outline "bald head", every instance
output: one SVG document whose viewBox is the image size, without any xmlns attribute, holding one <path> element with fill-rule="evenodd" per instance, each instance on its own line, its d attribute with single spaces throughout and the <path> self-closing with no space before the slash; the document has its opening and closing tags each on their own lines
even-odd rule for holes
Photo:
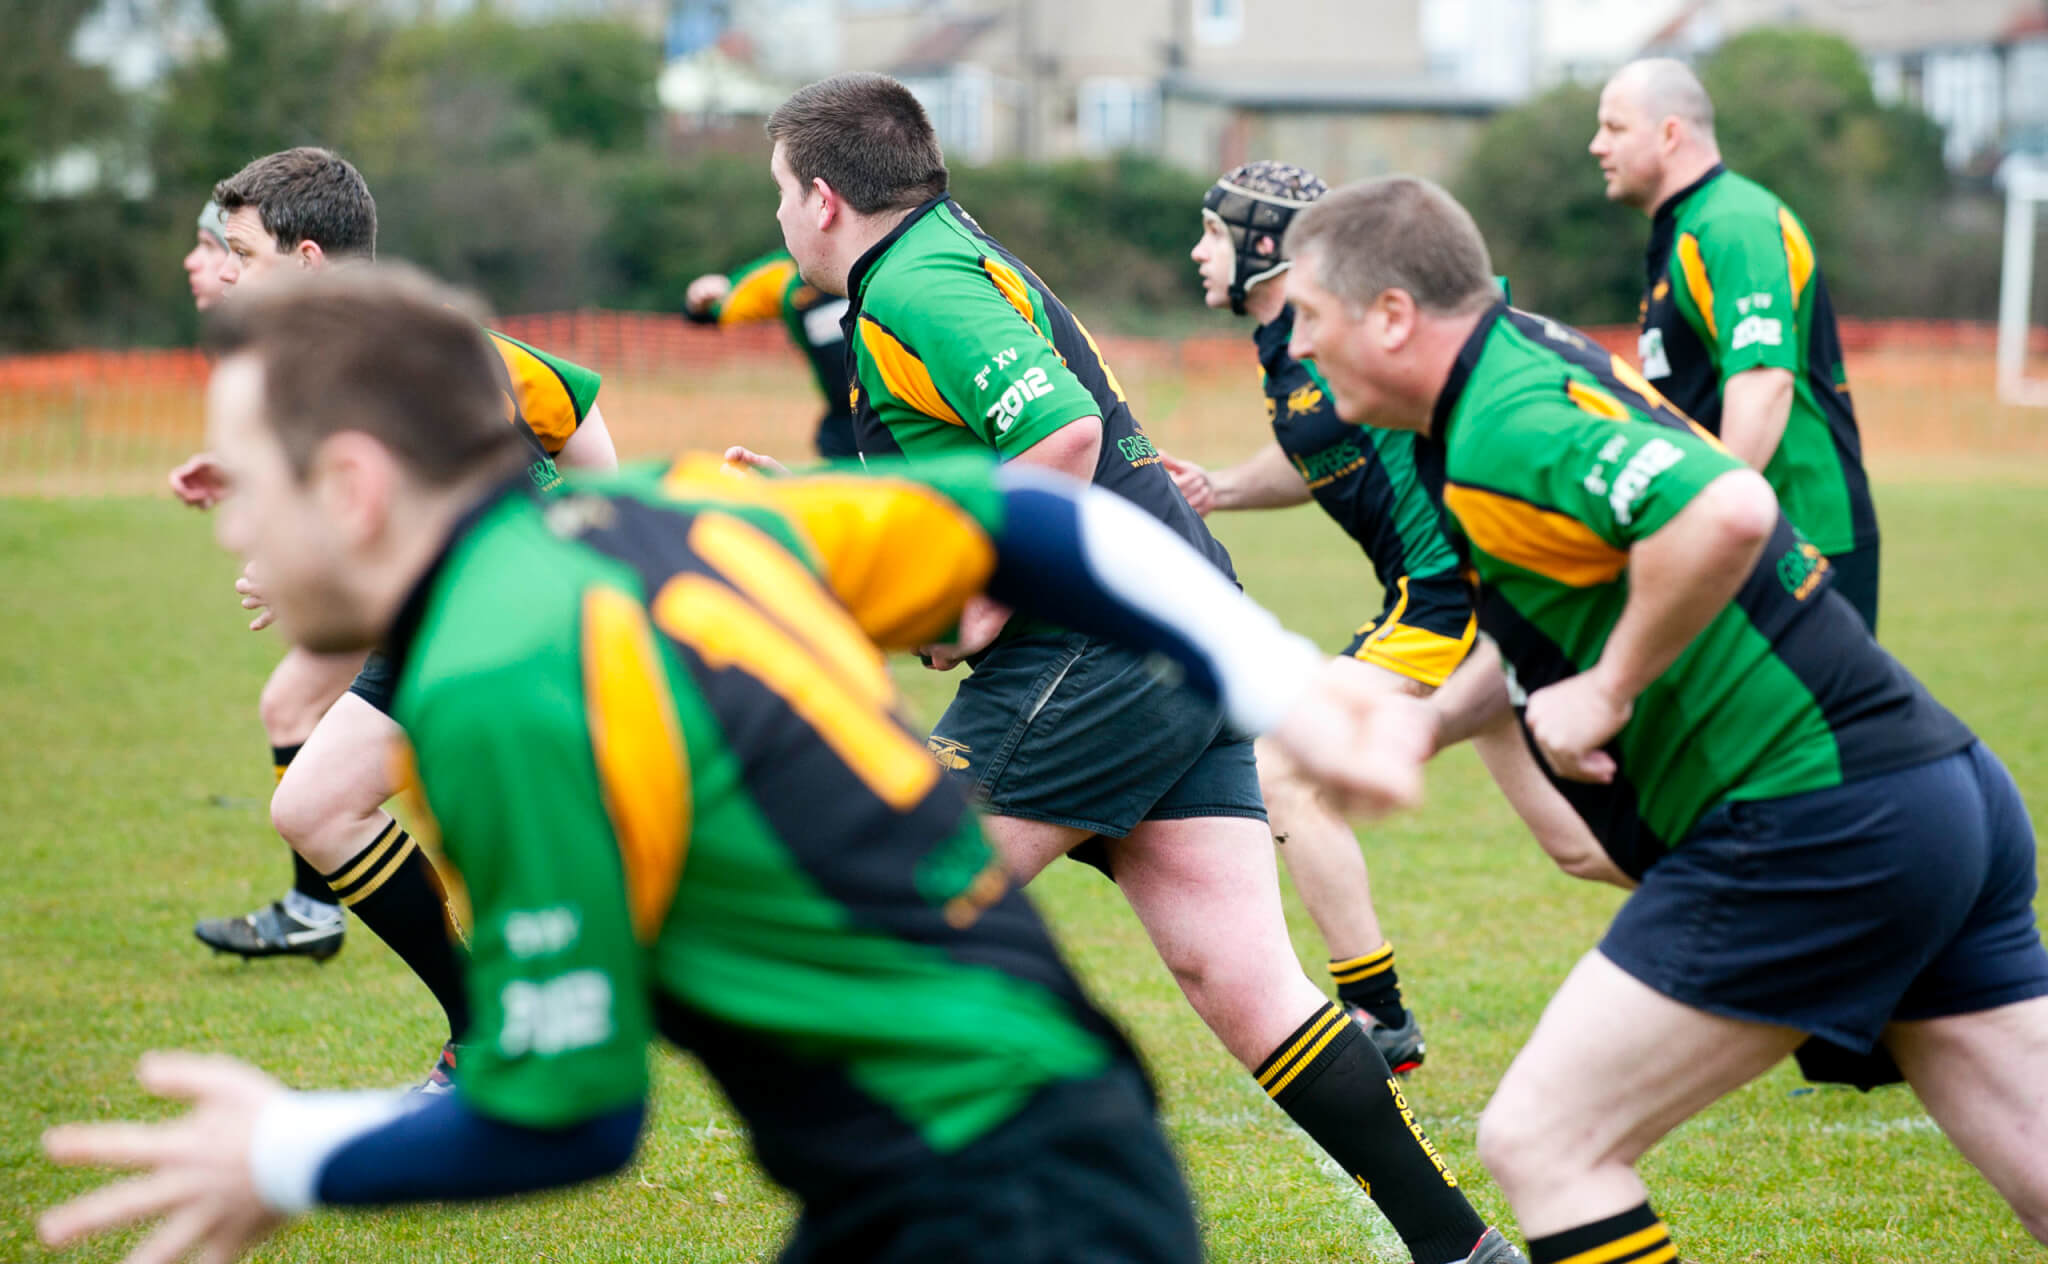
<svg viewBox="0 0 2048 1264">
<path fill-rule="evenodd" d="M 1588 149 L 1600 160 L 1608 197 L 1651 213 L 1672 193 L 1693 182 L 1720 160 L 1715 136 L 1713 103 L 1689 65 L 1671 58 L 1650 58 L 1629 63 L 1612 77 L 1600 96 L 1597 134 Z"/>
<path fill-rule="evenodd" d="M 1632 96 L 1653 120 L 1675 117 L 1709 143 L 1714 141 L 1714 105 L 1695 73 L 1686 63 L 1673 58 L 1647 58 L 1629 63 L 1610 80 L 1609 90 L 1617 89 Z"/>
</svg>

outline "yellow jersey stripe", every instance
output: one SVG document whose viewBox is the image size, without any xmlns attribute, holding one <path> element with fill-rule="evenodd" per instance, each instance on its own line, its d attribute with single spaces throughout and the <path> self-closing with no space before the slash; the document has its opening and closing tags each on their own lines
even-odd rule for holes
<svg viewBox="0 0 2048 1264">
<path fill-rule="evenodd" d="M 1668 1228 L 1660 1222 L 1645 1229 L 1565 1259 L 1558 1264 L 1611 1264 L 1637 1252 L 1654 1247 L 1660 1243 L 1668 1243 Z"/>
<path fill-rule="evenodd" d="M 674 898 L 687 847 L 692 804 L 686 752 L 661 654 L 639 601 L 611 588 L 596 587 L 585 593 L 582 616 L 582 648 L 586 709 L 600 787 L 621 856 L 635 936 L 643 944 L 652 943 Z"/>
<path fill-rule="evenodd" d="M 1573 587 L 1587 587 L 1615 580 L 1627 567 L 1627 553 L 1608 544 L 1589 527 L 1569 517 L 1509 496 L 1458 484 L 1446 484 L 1443 499 L 1476 547 L 1510 564 Z"/>
<path fill-rule="evenodd" d="M 876 322 L 863 315 L 859 325 L 862 342 L 873 360 L 886 388 L 905 405 L 926 416 L 955 425 L 964 426 L 964 422 L 942 395 L 927 368 L 910 350 Z"/>
<path fill-rule="evenodd" d="M 1350 1021 L 1342 1009 L 1331 1004 L 1305 1033 L 1276 1059 L 1259 1078 L 1260 1085 L 1272 1093 L 1271 1082 L 1283 1072 L 1296 1055 L 1311 1044 L 1317 1037 L 1337 1023 Z"/>
<path fill-rule="evenodd" d="M 1792 304 L 1796 312 L 1804 289 L 1814 271 L 1815 259 L 1811 244 L 1803 230 L 1788 208 L 1780 207 L 1778 217 L 1786 255 L 1791 285 Z"/>
<path fill-rule="evenodd" d="M 1573 403 L 1585 412 L 1604 419 L 1620 422 L 1632 421 L 1635 417 L 1621 402 L 1605 391 L 1573 379 L 1566 379 L 1566 393 Z"/>
<path fill-rule="evenodd" d="M 882 657 L 864 637 L 842 606 L 832 601 L 815 577 L 790 554 L 758 529 L 732 516 L 708 514 L 697 517 L 688 539 L 693 550 L 764 610 L 779 612 L 795 624 L 785 630 L 806 640 L 838 678 L 874 703 L 885 706 L 893 697 L 893 688 Z M 903 565 L 892 570 L 908 571 L 913 568 Z"/>
<path fill-rule="evenodd" d="M 1710 338 L 1718 340 L 1717 325 L 1713 307 L 1714 295 L 1698 240 L 1690 233 L 1679 235 L 1677 251 L 1689 293 L 1706 326 Z"/>
</svg>

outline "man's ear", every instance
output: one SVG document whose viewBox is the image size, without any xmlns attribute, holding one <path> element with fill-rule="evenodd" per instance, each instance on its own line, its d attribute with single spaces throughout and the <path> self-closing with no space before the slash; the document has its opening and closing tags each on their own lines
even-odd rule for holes
<svg viewBox="0 0 2048 1264">
<path fill-rule="evenodd" d="M 300 267 L 309 270 L 319 267 L 326 261 L 323 249 L 316 243 L 310 240 L 300 242 L 292 251 Z"/>
<path fill-rule="evenodd" d="M 1398 351 L 1412 339 L 1417 327 L 1419 310 L 1413 296 L 1406 290 L 1390 288 L 1380 293 L 1373 306 L 1379 315 L 1378 336 L 1382 349 L 1390 353 Z"/>
<path fill-rule="evenodd" d="M 381 443 L 361 431 L 341 431 L 326 438 L 315 451 L 306 476 L 318 505 L 351 549 L 365 547 L 384 530 L 399 476 L 396 459 Z"/>
<path fill-rule="evenodd" d="M 812 190 L 819 196 L 819 207 L 816 218 L 816 225 L 819 231 L 827 231 L 837 223 L 846 210 L 846 205 L 842 197 L 821 177 L 813 177 Z"/>
</svg>

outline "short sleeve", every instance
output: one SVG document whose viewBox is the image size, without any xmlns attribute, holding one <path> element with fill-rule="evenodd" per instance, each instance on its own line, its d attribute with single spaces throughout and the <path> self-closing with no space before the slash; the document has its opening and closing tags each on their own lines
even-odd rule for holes
<svg viewBox="0 0 2048 1264">
<path fill-rule="evenodd" d="M 1616 421 L 1570 418 L 1570 439 L 1545 475 L 1548 501 L 1591 530 L 1607 544 L 1623 549 L 1667 524 L 1711 482 L 1723 474 L 1746 467 L 1726 451 L 1689 430 L 1645 420 Z"/>
<path fill-rule="evenodd" d="M 1680 263 L 1690 296 L 1708 327 L 1722 378 L 1757 367 L 1776 367 L 1796 372 L 1800 362 L 1796 318 L 1798 295 L 1784 227 L 1776 220 L 1754 215 L 1716 217 L 1702 225 L 1697 236 L 1682 233 L 1678 246 Z M 1705 291 L 1695 282 L 1695 273 L 1705 278 Z"/>
<path fill-rule="evenodd" d="M 717 318 L 720 325 L 782 319 L 784 296 L 797 270 L 794 261 L 785 252 L 776 252 L 751 263 L 732 276 L 730 289 L 718 308 Z"/>
<path fill-rule="evenodd" d="M 871 296 L 859 329 L 863 352 L 890 395 L 914 411 L 964 426 L 1003 457 L 1019 454 L 1070 422 L 1102 414 L 1103 408 L 1071 371 L 1050 339 L 1032 289 L 1015 270 L 995 258 L 983 257 L 977 266 L 965 260 L 948 260 L 944 268 L 892 277 L 892 290 L 915 286 L 920 292 L 915 301 L 876 304 Z"/>
<path fill-rule="evenodd" d="M 595 404 L 602 378 L 598 373 L 495 331 L 486 331 L 506 370 L 510 395 L 520 414 L 550 454 L 558 454 Z"/>
<path fill-rule="evenodd" d="M 436 682 L 418 702 L 411 737 L 421 790 L 470 897 L 472 924 L 467 983 L 473 1015 L 459 1069 L 463 1097 L 489 1117 L 533 1127 L 565 1126 L 640 1101 L 647 1091 L 646 1049 L 652 1030 L 644 954 L 635 937 L 622 855 L 599 776 L 592 729 L 574 668 L 564 663 L 551 672 L 546 664 L 525 664 Z"/>
</svg>

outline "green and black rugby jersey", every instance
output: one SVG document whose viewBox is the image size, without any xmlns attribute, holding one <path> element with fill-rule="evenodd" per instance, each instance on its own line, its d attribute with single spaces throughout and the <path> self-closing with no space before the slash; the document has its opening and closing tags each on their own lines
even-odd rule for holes
<svg viewBox="0 0 2048 1264">
<path fill-rule="evenodd" d="M 987 461 L 933 465 L 918 481 L 845 475 L 786 481 L 735 478 L 712 459 L 571 485 L 555 498 L 501 493 L 471 514 L 406 603 L 389 644 L 400 671 L 393 715 L 408 732 L 422 806 L 473 906 L 468 985 L 475 1016 L 463 1056 L 461 1094 L 486 1115 L 529 1126 L 564 1126 L 642 1099 L 654 1032 L 698 1054 L 740 1112 L 769 1174 L 807 1198 L 841 1190 L 966 1146 L 1012 1118 L 1042 1085 L 1092 1076 L 1134 1057 L 1063 966 L 1045 929 L 990 852 L 963 793 L 901 721 L 878 643 L 900 648 L 936 637 L 992 571 L 991 529 L 1004 510 Z"/>
<path fill-rule="evenodd" d="M 1457 572 L 1461 563 L 1447 538 L 1439 504 L 1421 478 L 1416 464 L 1417 434 L 1348 424 L 1336 415 L 1334 397 L 1314 367 L 1288 355 L 1294 317 L 1291 306 L 1255 332 L 1268 418 L 1275 438 L 1319 504 L 1363 549 L 1385 590 L 1389 608 L 1398 598 L 1397 582 L 1404 577 L 1419 579 Z"/>
<path fill-rule="evenodd" d="M 1462 349 L 1433 415 L 1424 475 L 1438 478 L 1455 539 L 1479 572 L 1481 627 L 1497 641 L 1518 686 L 1528 693 L 1588 669 L 1597 661 L 1627 599 L 1628 548 L 1668 524 L 1709 482 L 1743 465 L 1676 409 L 1625 361 L 1601 351 L 1584 335 L 1541 317 L 1498 305 L 1483 318 Z M 1721 801 L 1771 799 L 1826 788 L 1947 755 L 1970 744 L 1973 735 L 1872 639 L 1850 604 L 1832 592 L 1833 565 L 1783 517 L 1739 594 L 1635 701 L 1632 718 L 1606 748 L 1619 765 L 1615 785 L 1590 789 L 1560 782 L 1618 864 L 1637 876 L 1686 837 L 1702 814 Z"/>
<path fill-rule="evenodd" d="M 855 436 L 864 458 L 901 455 L 915 462 L 949 454 L 993 451 L 1007 460 L 1075 420 L 1097 415 L 1104 435 L 1093 481 L 1153 514 L 1234 579 L 1228 554 L 1181 496 L 1126 402 L 1124 391 L 1087 330 L 1033 272 L 990 237 L 951 198 L 940 197 L 915 209 L 850 269 L 845 327 L 855 378 Z"/>
<path fill-rule="evenodd" d="M 1668 199 L 1655 213 L 1647 255 L 1648 285 L 1642 305 L 1639 351 L 1645 375 L 1680 409 L 1718 435 L 1724 382 L 1735 374 L 1757 367 L 1784 368 L 1794 376 L 1794 399 L 1782 440 L 1764 472 L 1797 528 L 1830 556 L 1874 544 L 1879 537 L 1831 301 L 1808 234 L 1794 213 L 1769 190 L 1718 165 L 1698 182 Z"/>
<path fill-rule="evenodd" d="M 844 299 L 827 294 L 804 281 L 788 251 L 774 251 L 731 273 L 726 298 L 701 315 L 685 312 L 692 321 L 723 326 L 756 321 L 779 320 L 794 344 L 804 352 L 816 385 L 833 416 L 850 417 L 850 385 L 842 320 L 847 305 Z"/>
</svg>

